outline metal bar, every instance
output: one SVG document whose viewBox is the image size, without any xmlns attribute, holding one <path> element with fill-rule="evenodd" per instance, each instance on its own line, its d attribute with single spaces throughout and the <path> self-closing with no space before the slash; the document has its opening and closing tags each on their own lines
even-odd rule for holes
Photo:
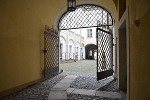
<svg viewBox="0 0 150 100">
<path fill-rule="evenodd" d="M 104 29 L 96 28 L 101 31 L 102 31 L 111 35 L 113 35 L 111 32 L 103 30 Z"/>
<path fill-rule="evenodd" d="M 99 55 L 98 50 L 98 28 L 96 28 L 96 37 L 97 49 L 97 78 L 98 76 L 98 53 Z M 98 81 L 98 78 L 97 79 Z"/>
<path fill-rule="evenodd" d="M 98 27 L 97 24 L 96 26 L 88 27 L 84 27 L 72 28 L 60 29 L 58 30 L 63 30 L 76 29 L 87 28 L 91 28 Z M 103 26 L 113 26 L 111 25 L 100 25 Z"/>
<path fill-rule="evenodd" d="M 113 69 L 109 69 L 111 70 L 108 70 L 98 73 L 97 78 L 99 80 L 103 79 L 112 75 L 113 75 Z"/>
</svg>

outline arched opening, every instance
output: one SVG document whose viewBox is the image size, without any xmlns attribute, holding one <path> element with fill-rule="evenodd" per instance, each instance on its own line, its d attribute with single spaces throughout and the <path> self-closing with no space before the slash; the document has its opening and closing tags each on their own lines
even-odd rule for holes
<svg viewBox="0 0 150 100">
<path fill-rule="evenodd" d="M 58 29 L 60 30 L 77 29 L 82 28 L 97 27 L 99 25 L 108 25 L 107 28 L 109 27 L 110 29 L 113 25 L 113 19 L 111 13 L 104 8 L 100 6 L 96 5 L 88 4 L 83 4 L 85 5 L 81 5 L 77 6 L 76 10 L 71 12 L 69 11 L 65 12 L 61 17 L 59 20 L 58 25 Z"/>
<path fill-rule="evenodd" d="M 97 57 L 97 45 L 93 44 L 88 44 L 85 46 L 86 58 L 87 59 L 96 59 Z"/>
<path fill-rule="evenodd" d="M 82 36 L 85 41 L 84 45 L 87 45 L 84 50 L 86 59 L 97 59 L 97 71 L 98 73 L 106 71 L 108 75 L 107 75 L 104 77 L 100 77 L 100 79 L 102 79 L 111 75 L 112 75 L 113 71 L 113 46 L 112 48 L 113 42 L 113 19 L 112 15 L 108 10 L 103 7 L 98 5 L 88 4 L 83 4 L 77 6 L 75 11 L 70 12 L 70 11 L 65 12 L 60 18 L 57 27 L 58 25 L 58 29 L 60 32 L 61 34 L 61 31 L 65 31 L 66 37 L 68 39 L 72 37 L 71 36 L 75 37 L 73 39 L 75 43 L 74 44 L 72 47 L 74 47 L 75 61 L 77 61 L 81 59 L 82 51 L 81 45 L 79 44 L 83 43 L 81 41 Z M 88 41 L 92 41 L 93 45 L 89 45 Z M 70 47 L 66 42 L 66 48 L 68 48 Z M 99 27 L 100 31 L 97 30 Z M 99 34 L 104 34 L 100 36 Z M 105 37 L 103 38 L 100 37 Z"/>
</svg>

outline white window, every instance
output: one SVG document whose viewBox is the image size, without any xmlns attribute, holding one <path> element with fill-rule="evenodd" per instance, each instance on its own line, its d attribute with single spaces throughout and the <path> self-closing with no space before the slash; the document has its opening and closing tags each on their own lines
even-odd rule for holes
<svg viewBox="0 0 150 100">
<path fill-rule="evenodd" d="M 87 29 L 87 36 L 88 38 L 92 38 L 92 29 Z"/>
</svg>

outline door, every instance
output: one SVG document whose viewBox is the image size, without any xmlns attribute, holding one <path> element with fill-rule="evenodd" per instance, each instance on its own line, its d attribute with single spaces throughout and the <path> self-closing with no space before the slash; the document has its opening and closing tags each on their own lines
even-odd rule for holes
<svg viewBox="0 0 150 100">
<path fill-rule="evenodd" d="M 97 44 L 97 80 L 100 80 L 108 77 L 113 75 L 113 36 L 111 32 L 98 28 L 97 27 L 96 32 L 97 40 L 96 38 Z"/>
<path fill-rule="evenodd" d="M 44 33 L 44 51 L 43 49 L 44 53 L 44 75 L 45 77 L 51 75 L 55 74 L 55 73 L 59 72 L 59 39 L 58 32 L 57 32 L 53 30 L 50 30 L 49 28 L 45 30 Z"/>
</svg>

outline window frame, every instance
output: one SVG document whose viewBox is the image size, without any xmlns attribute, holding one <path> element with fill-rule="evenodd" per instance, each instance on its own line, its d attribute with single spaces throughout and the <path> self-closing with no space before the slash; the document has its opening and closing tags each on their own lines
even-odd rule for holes
<svg viewBox="0 0 150 100">
<path fill-rule="evenodd" d="M 87 38 L 93 38 L 93 34 L 92 29 L 87 29 Z"/>
</svg>

